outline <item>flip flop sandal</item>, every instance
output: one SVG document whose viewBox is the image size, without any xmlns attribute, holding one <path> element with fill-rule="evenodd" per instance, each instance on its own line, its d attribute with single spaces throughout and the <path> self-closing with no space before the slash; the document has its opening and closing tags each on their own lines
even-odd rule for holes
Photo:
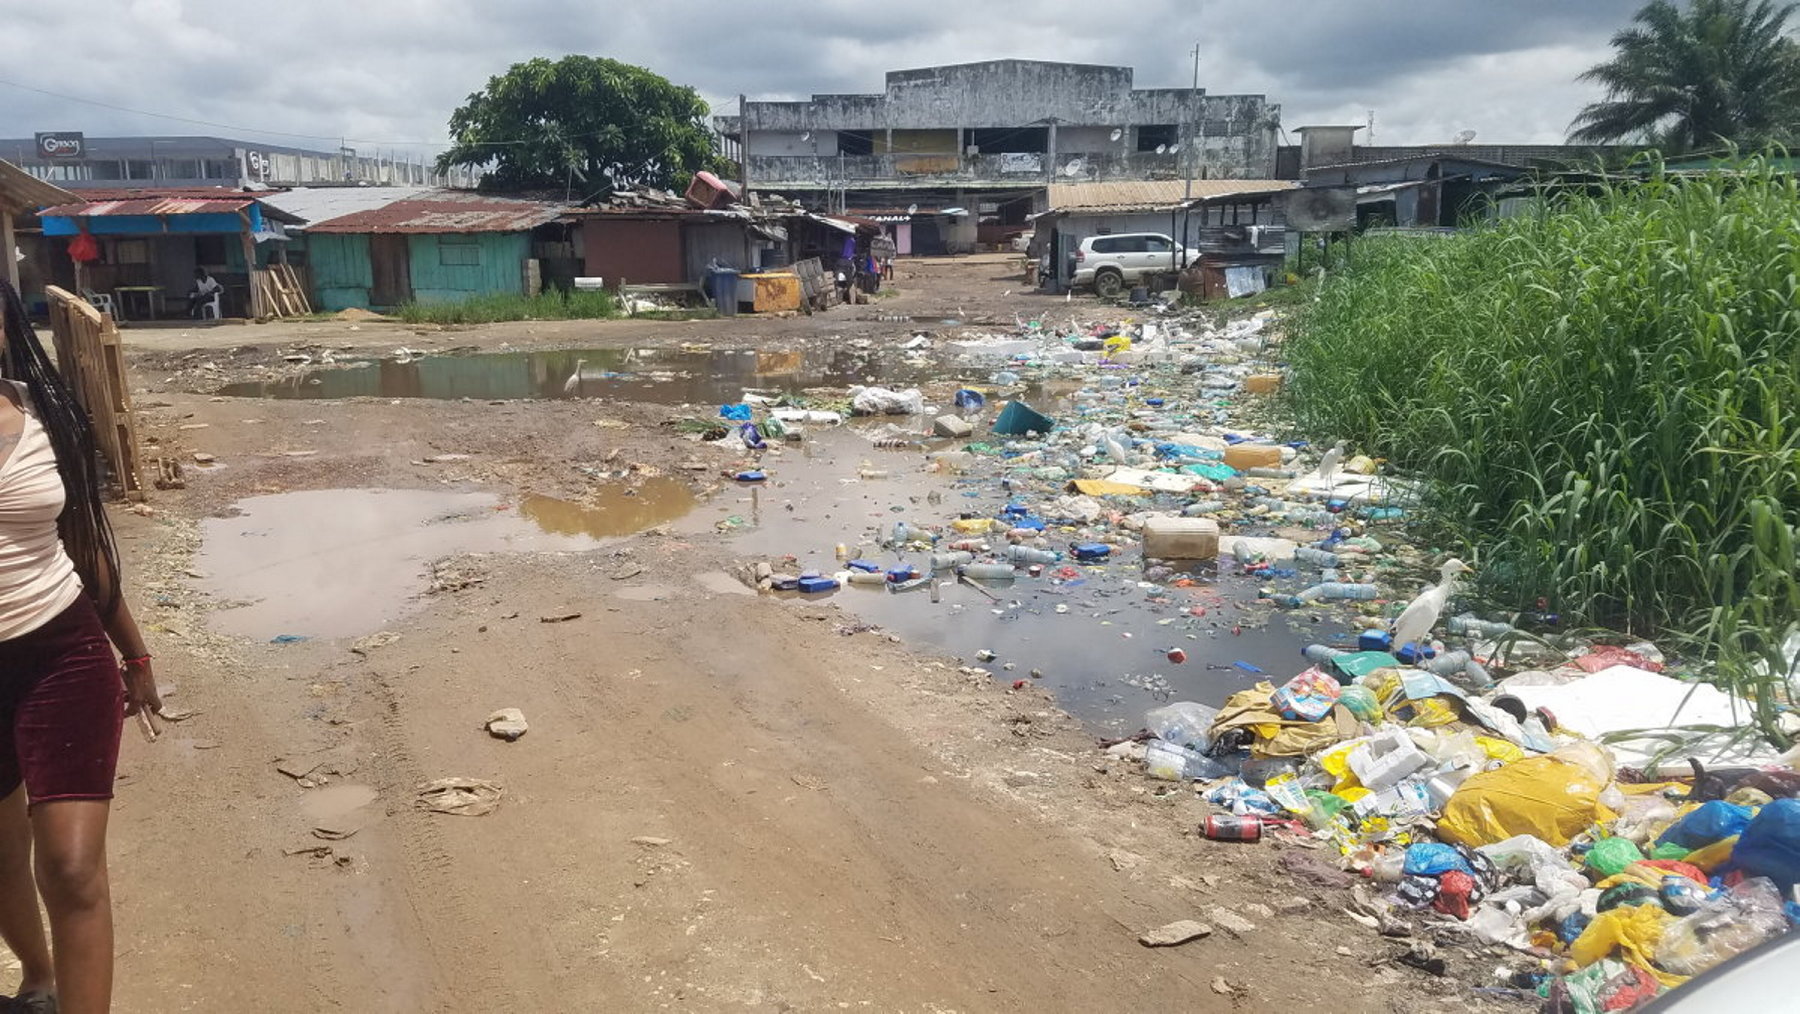
<svg viewBox="0 0 1800 1014">
<path fill-rule="evenodd" d="M 8 1000 L 4 1008 L 0 1008 L 7 1014 L 58 1014 L 58 1003 L 55 995 L 37 991 L 21 994 Z"/>
</svg>

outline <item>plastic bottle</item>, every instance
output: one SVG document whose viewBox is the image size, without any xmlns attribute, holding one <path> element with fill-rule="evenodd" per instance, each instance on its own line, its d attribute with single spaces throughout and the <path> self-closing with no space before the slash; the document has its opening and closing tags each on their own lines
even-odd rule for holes
<svg viewBox="0 0 1800 1014">
<path fill-rule="evenodd" d="M 1157 739 L 1148 744 L 1146 755 L 1147 772 L 1151 777 L 1172 781 L 1219 778 L 1230 773 L 1230 768 L 1218 761 L 1190 749 Z"/>
<path fill-rule="evenodd" d="M 949 572 L 972 563 L 975 558 L 973 552 L 963 551 L 933 553 L 929 560 L 933 570 Z"/>
<path fill-rule="evenodd" d="M 1442 653 L 1424 663 L 1423 668 L 1435 674 L 1446 678 L 1462 674 L 1467 664 L 1473 660 L 1469 652 L 1459 650 Z"/>
<path fill-rule="evenodd" d="M 1369 584 L 1353 584 L 1338 582 L 1318 584 L 1299 593 L 1298 598 L 1308 601 L 1371 600 L 1378 598 L 1381 592 L 1377 586 Z"/>
<path fill-rule="evenodd" d="M 1515 630 L 1512 625 L 1504 622 L 1483 620 L 1471 615 L 1462 615 L 1450 618 L 1447 622 L 1447 629 L 1454 634 L 1485 638 L 1495 638 Z"/>
<path fill-rule="evenodd" d="M 911 533 L 909 526 L 903 521 L 897 521 L 892 525 L 890 544 L 896 546 L 905 545 L 909 540 Z"/>
<path fill-rule="evenodd" d="M 887 478 L 889 474 L 888 470 L 875 468 L 870 461 L 864 460 L 859 467 L 858 472 L 859 477 L 865 480 Z"/>
<path fill-rule="evenodd" d="M 961 551 L 975 553 L 987 551 L 989 547 L 988 543 L 979 539 L 959 539 L 947 543 L 946 548 L 952 551 Z"/>
<path fill-rule="evenodd" d="M 960 473 L 968 470 L 974 463 L 974 455 L 970 452 L 959 450 L 948 450 L 929 453 L 927 457 L 938 470 L 956 473 Z"/>
<path fill-rule="evenodd" d="M 999 563 L 974 563 L 963 566 L 960 571 L 963 576 L 973 580 L 1000 580 L 1008 581 L 1016 579 L 1016 572 L 1011 564 Z"/>
<path fill-rule="evenodd" d="M 1348 650 L 1337 648 L 1322 644 L 1311 644 L 1302 649 L 1302 655 L 1308 661 L 1315 664 L 1324 664 L 1334 659 L 1352 653 Z"/>
<path fill-rule="evenodd" d="M 1183 516 L 1192 517 L 1212 513 L 1225 509 L 1226 505 L 1223 501 L 1201 501 L 1189 505 L 1182 510 Z"/>
<path fill-rule="evenodd" d="M 1308 547 L 1300 547 L 1295 550 L 1294 556 L 1297 561 L 1311 564 L 1324 568 L 1335 568 L 1339 566 L 1339 559 L 1337 554 L 1324 550 Z"/>
<path fill-rule="evenodd" d="M 883 585 L 888 581 L 885 574 L 879 571 L 850 570 L 837 574 L 838 580 L 842 583 L 862 585 Z"/>
<path fill-rule="evenodd" d="M 1015 565 L 1036 564 L 1049 564 L 1061 561 L 1061 553 L 1022 545 L 1016 545 L 1009 548 L 1009 557 Z"/>
</svg>

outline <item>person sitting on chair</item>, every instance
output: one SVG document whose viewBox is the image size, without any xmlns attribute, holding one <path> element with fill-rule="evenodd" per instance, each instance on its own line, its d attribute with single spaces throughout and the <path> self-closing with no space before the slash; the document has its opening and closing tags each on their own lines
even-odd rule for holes
<svg viewBox="0 0 1800 1014">
<path fill-rule="evenodd" d="M 222 291 L 222 285 L 207 272 L 205 268 L 195 268 L 195 285 L 188 295 L 187 316 L 192 317 L 201 316 L 201 308 L 213 302 Z"/>
</svg>

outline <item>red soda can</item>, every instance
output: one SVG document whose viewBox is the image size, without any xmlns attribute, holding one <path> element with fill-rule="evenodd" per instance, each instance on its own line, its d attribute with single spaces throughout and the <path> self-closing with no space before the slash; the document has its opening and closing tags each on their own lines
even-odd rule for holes
<svg viewBox="0 0 1800 1014">
<path fill-rule="evenodd" d="M 1179 664 L 1184 663 L 1187 659 L 1185 651 L 1179 648 L 1172 648 L 1167 651 L 1166 656 L 1171 663 Z"/>
<path fill-rule="evenodd" d="M 1241 816 L 1226 814 L 1216 814 L 1208 817 L 1203 827 L 1204 834 L 1210 840 L 1219 841 L 1256 842 L 1260 840 L 1263 825 L 1260 817 L 1253 814 Z"/>
</svg>

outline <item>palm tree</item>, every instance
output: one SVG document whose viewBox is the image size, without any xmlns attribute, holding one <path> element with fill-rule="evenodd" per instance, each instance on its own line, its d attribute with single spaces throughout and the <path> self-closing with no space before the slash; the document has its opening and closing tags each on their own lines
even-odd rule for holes
<svg viewBox="0 0 1800 1014">
<path fill-rule="evenodd" d="M 1570 140 L 1575 143 L 1644 142 L 1674 153 L 1728 143 L 1752 146 L 1791 140 L 1800 121 L 1800 49 L 1784 30 L 1797 5 L 1760 0 L 1692 0 L 1685 11 L 1669 0 L 1653 0 L 1635 15 L 1632 25 L 1613 36 L 1614 58 L 1587 71 L 1578 80 L 1603 85 L 1606 97 L 1585 107 L 1572 124 Z"/>
</svg>

